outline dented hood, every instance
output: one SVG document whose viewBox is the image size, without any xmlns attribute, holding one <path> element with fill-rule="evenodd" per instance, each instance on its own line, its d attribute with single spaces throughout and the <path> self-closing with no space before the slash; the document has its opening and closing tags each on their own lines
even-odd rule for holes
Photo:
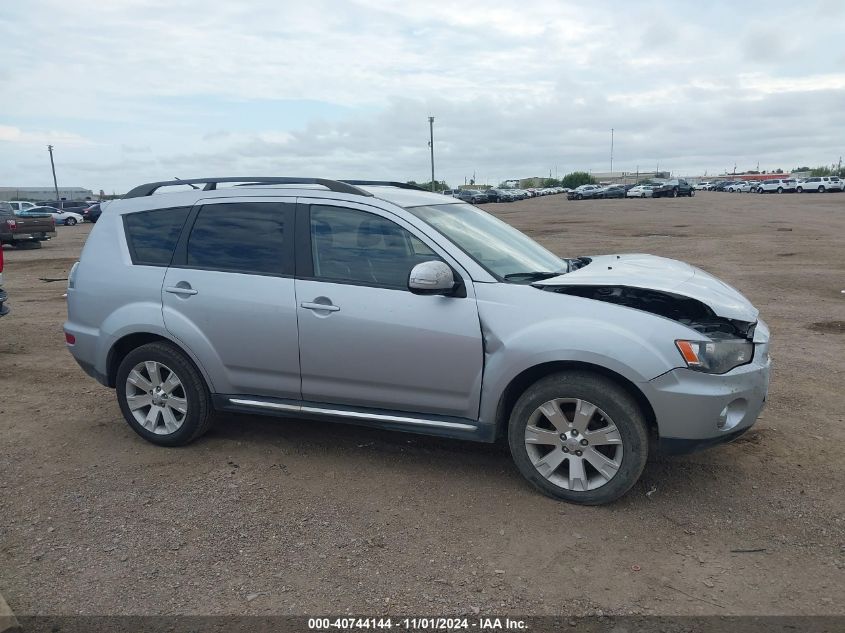
<svg viewBox="0 0 845 633">
<path fill-rule="evenodd" d="M 646 254 L 619 254 L 592 257 L 589 264 L 577 270 L 538 282 L 534 285 L 549 287 L 580 286 L 620 286 L 660 291 L 695 299 L 709 306 L 717 316 L 752 323 L 756 321 L 759 311 L 736 289 L 700 269 L 680 261 Z"/>
</svg>

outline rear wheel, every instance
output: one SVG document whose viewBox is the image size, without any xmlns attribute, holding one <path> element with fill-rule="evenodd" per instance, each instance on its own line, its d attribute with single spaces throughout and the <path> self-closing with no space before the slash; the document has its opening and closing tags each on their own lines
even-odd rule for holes
<svg viewBox="0 0 845 633">
<path fill-rule="evenodd" d="M 778 187 L 776 191 L 778 194 L 782 194 L 784 190 L 783 191 L 783 187 Z"/>
<path fill-rule="evenodd" d="M 819 186 L 817 190 L 819 194 L 820 193 L 824 193 L 825 191 L 825 187 L 823 186 Z"/>
<path fill-rule="evenodd" d="M 800 186 L 795 190 L 799 193 L 803 193 L 804 190 L 803 187 Z"/>
<path fill-rule="evenodd" d="M 182 351 L 168 343 L 157 342 L 141 346 L 131 351 L 122 361 L 117 371 L 116 380 L 118 402 L 125 419 L 136 433 L 150 442 L 165 446 L 177 446 L 187 444 L 204 434 L 214 421 L 210 394 L 202 375 Z"/>
<path fill-rule="evenodd" d="M 676 186 L 672 191 L 672 197 L 677 197 L 678 195 L 678 190 Z"/>
<path fill-rule="evenodd" d="M 517 402 L 510 417 L 508 437 L 511 452 L 518 469 L 530 483 L 549 496 L 579 504 L 594 505 L 612 502 L 627 492 L 637 481 L 645 465 L 648 452 L 648 443 L 644 416 L 634 399 L 616 383 L 602 376 L 588 372 L 572 371 L 554 374 L 542 379 L 526 390 Z"/>
</svg>

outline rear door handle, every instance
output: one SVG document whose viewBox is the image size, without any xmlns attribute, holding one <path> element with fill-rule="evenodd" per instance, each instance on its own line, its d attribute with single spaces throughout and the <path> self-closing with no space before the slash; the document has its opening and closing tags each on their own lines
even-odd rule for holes
<svg viewBox="0 0 845 633">
<path fill-rule="evenodd" d="M 340 307 L 334 305 L 328 304 L 319 303 L 311 302 L 304 302 L 300 304 L 302 308 L 313 310 L 316 310 L 332 312 L 339 311 Z"/>
<path fill-rule="evenodd" d="M 198 294 L 198 291 L 189 287 L 170 286 L 164 288 L 165 292 L 174 294 L 189 295 L 194 295 Z"/>
</svg>

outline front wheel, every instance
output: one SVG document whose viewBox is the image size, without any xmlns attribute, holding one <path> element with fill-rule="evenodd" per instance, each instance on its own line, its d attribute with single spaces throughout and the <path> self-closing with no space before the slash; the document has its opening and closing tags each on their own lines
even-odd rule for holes
<svg viewBox="0 0 845 633">
<path fill-rule="evenodd" d="M 695 195 L 695 191 L 694 190 L 690 190 L 689 194 L 689 197 L 693 197 Z"/>
<path fill-rule="evenodd" d="M 672 197 L 677 197 L 678 195 L 678 190 L 677 188 L 673 188 L 672 193 Z"/>
<path fill-rule="evenodd" d="M 128 353 L 117 369 L 116 382 L 118 402 L 125 419 L 134 431 L 143 438 L 155 444 L 166 446 L 177 446 L 187 444 L 204 434 L 210 427 L 213 421 L 213 410 L 209 391 L 201 374 L 181 350 L 168 343 L 158 342 L 141 346 Z"/>
<path fill-rule="evenodd" d="M 527 389 L 516 403 L 509 421 L 508 438 L 513 459 L 523 476 L 538 489 L 549 496 L 575 503 L 590 505 L 609 503 L 624 495 L 637 481 L 645 465 L 648 454 L 648 440 L 644 415 L 632 396 L 615 382 L 599 375 L 587 372 L 571 371 L 554 374 L 542 379 Z"/>
<path fill-rule="evenodd" d="M 778 187 L 775 193 L 782 194 L 784 190 L 782 187 Z"/>
<path fill-rule="evenodd" d="M 824 193 L 825 191 L 825 187 L 823 186 L 821 186 L 817 188 L 818 193 Z"/>
<path fill-rule="evenodd" d="M 68 226 L 73 226 L 77 224 L 77 220 L 71 217 L 66 219 L 65 224 Z"/>
<path fill-rule="evenodd" d="M 803 187 L 798 186 L 796 190 L 798 194 L 799 193 L 803 193 L 804 190 Z"/>
</svg>

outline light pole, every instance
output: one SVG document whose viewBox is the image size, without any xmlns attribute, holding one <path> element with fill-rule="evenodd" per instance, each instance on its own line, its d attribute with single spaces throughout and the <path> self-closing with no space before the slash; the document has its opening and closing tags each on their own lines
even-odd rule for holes
<svg viewBox="0 0 845 633">
<path fill-rule="evenodd" d="M 53 156 L 53 146 L 48 144 L 48 151 L 50 155 L 51 166 L 54 183 L 54 187 L 57 201 L 59 200 L 59 193 L 58 189 L 54 163 Z"/>
<path fill-rule="evenodd" d="M 611 177 L 612 179 L 613 167 L 613 161 L 614 139 L 614 130 L 612 127 L 611 132 L 611 138 L 610 161 L 610 169 Z"/>
<path fill-rule="evenodd" d="M 432 193 L 436 191 L 435 181 L 434 158 L 434 150 L 433 129 L 434 117 L 429 115 L 430 133 L 430 140 L 429 144 L 430 148 L 431 166 L 431 187 Z"/>
</svg>

